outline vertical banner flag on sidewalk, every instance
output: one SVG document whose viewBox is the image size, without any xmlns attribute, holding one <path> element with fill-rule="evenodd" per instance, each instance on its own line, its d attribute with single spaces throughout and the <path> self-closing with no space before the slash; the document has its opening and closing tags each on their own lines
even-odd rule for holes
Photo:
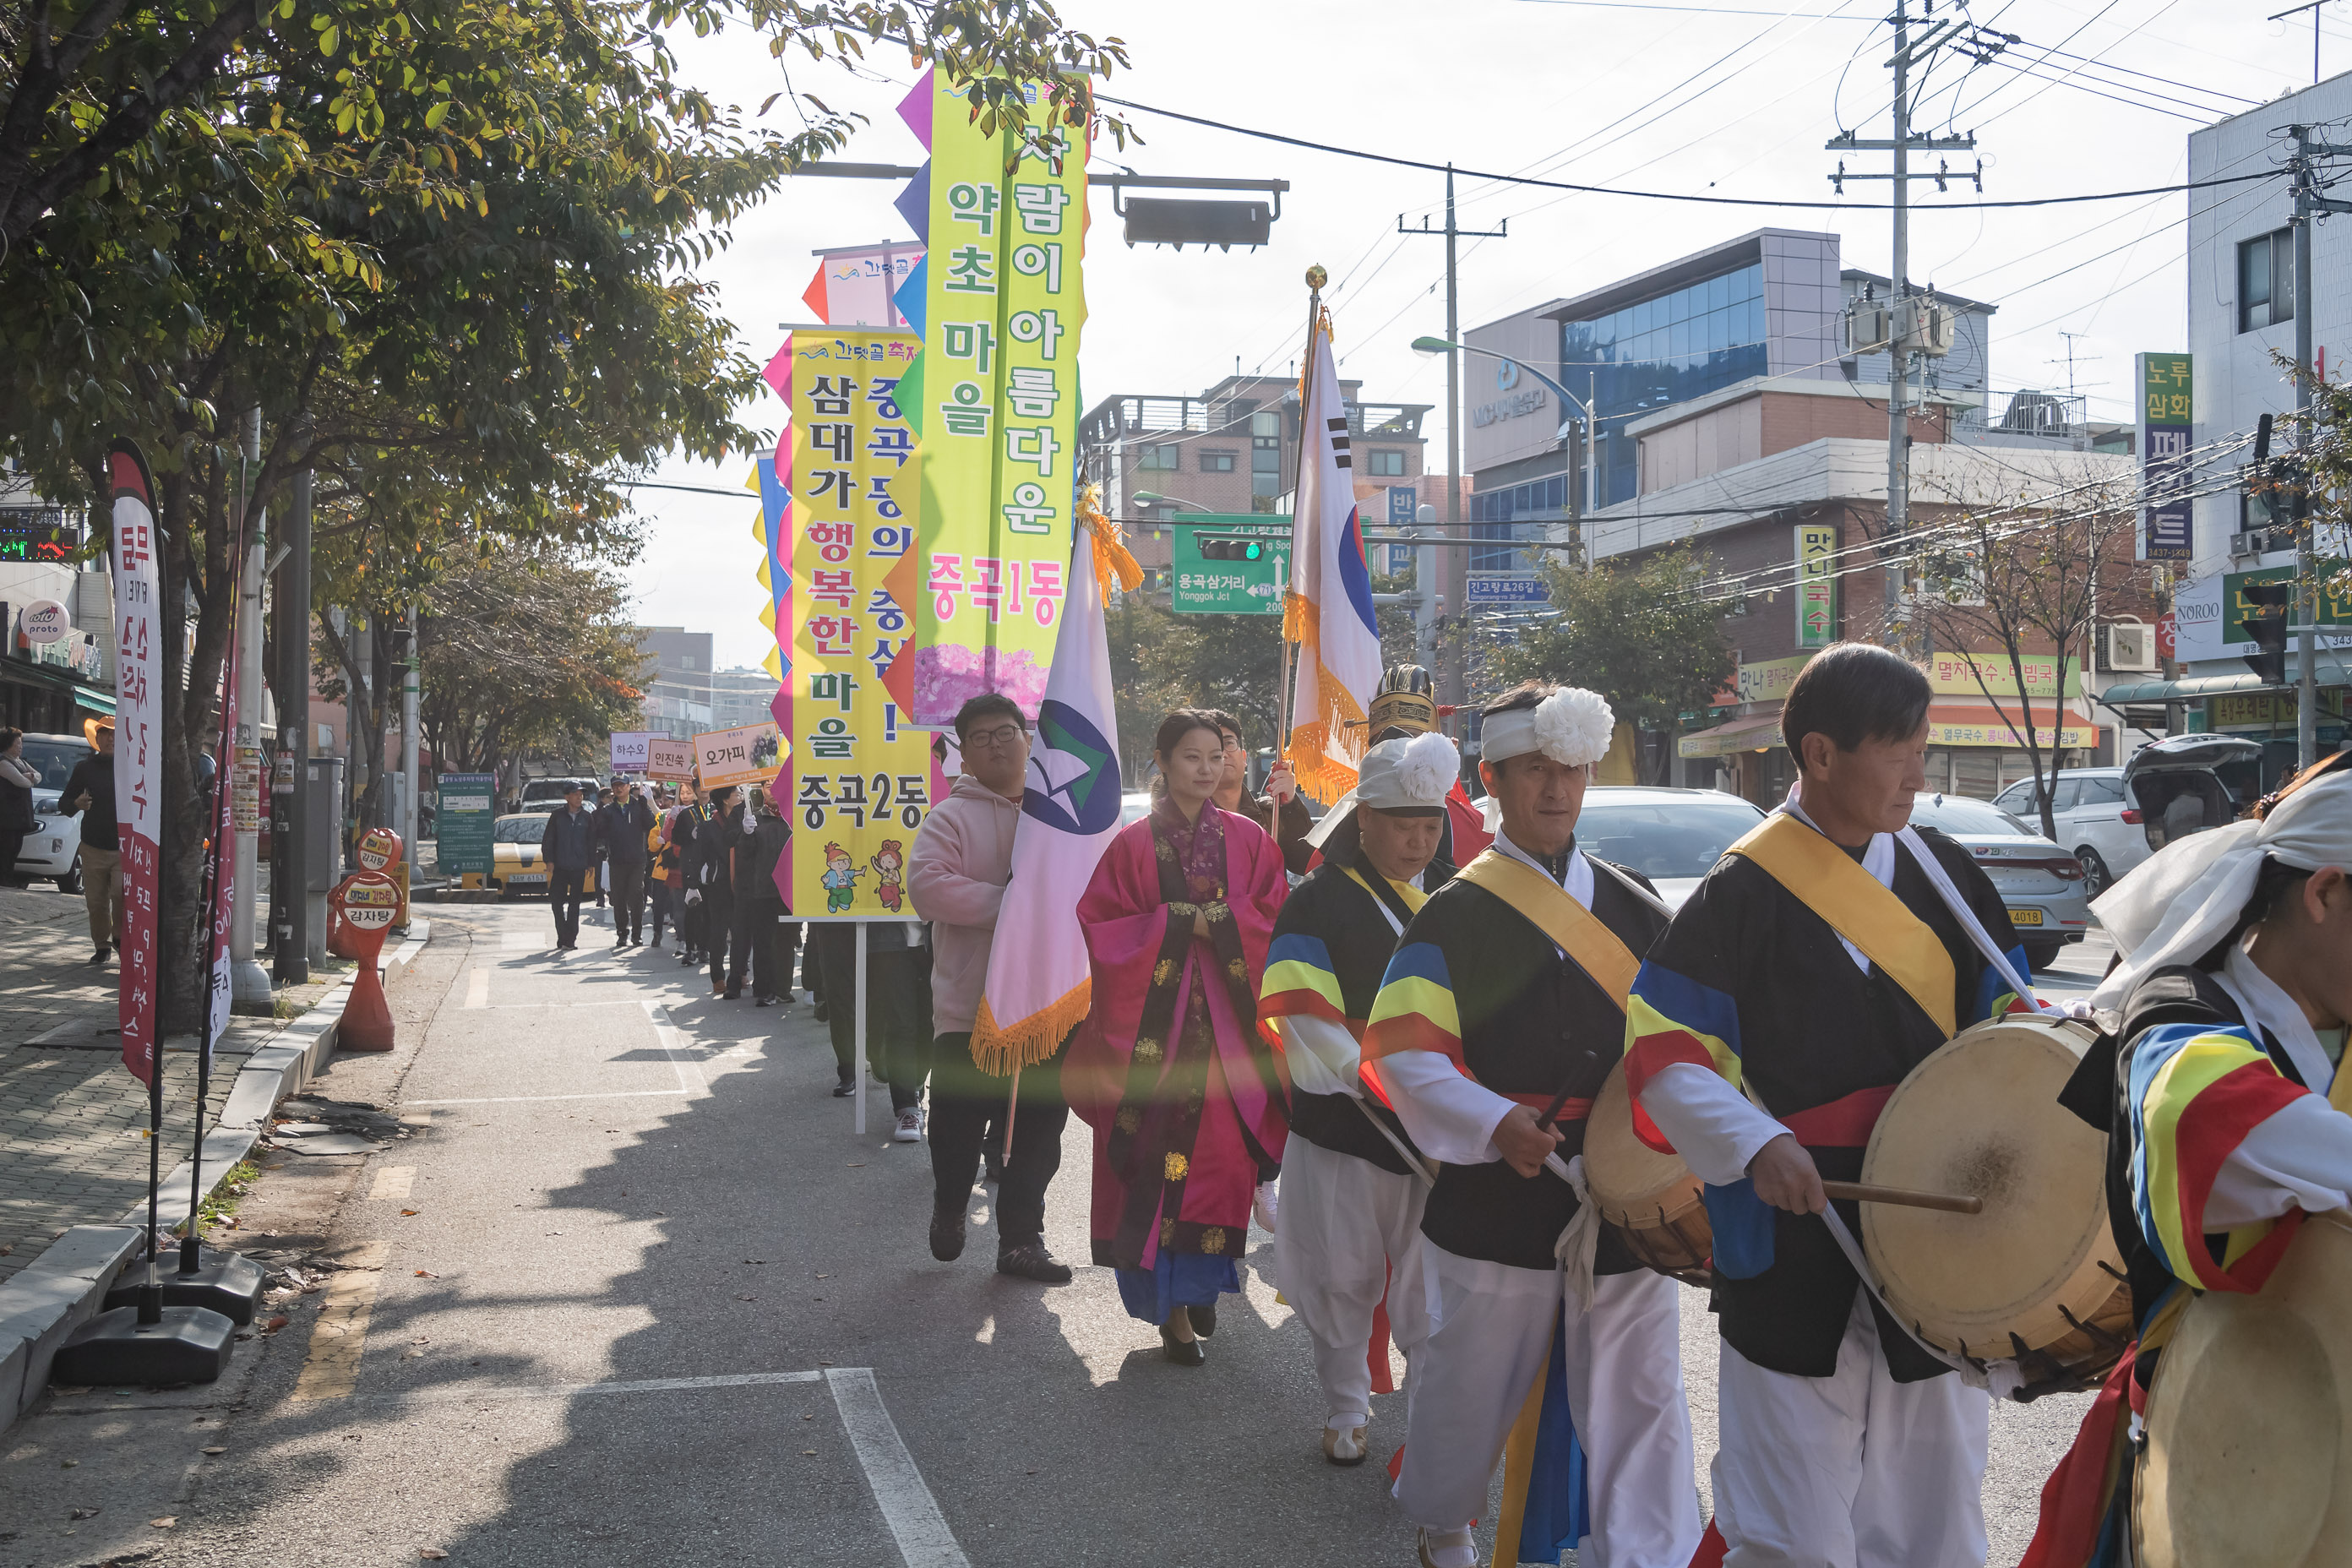
<svg viewBox="0 0 2352 1568">
<path fill-rule="evenodd" d="M 161 593 L 157 555 L 161 544 L 146 465 L 135 444 L 119 439 L 109 452 L 109 474 L 111 492 L 110 560 L 113 584 L 117 681 L 114 772 L 123 901 L 123 929 L 116 933 L 119 956 L 119 1016 L 124 1065 L 142 1081 L 152 1081 L 156 1066 L 160 967 L 157 944 L 163 813 L 160 797 L 163 727 Z"/>
<path fill-rule="evenodd" d="M 1103 607 L 1113 575 L 1130 592 L 1141 583 L 1141 572 L 1099 510 L 1091 484 L 1078 504 L 1081 517 L 1069 569 L 1070 589 L 1032 743 L 1021 816 L 1014 829 L 1010 877 L 996 927 L 1020 939 L 994 942 L 971 1042 L 974 1061 L 983 1071 L 999 1076 L 1044 1061 L 1086 1016 L 1090 1003 L 1090 961 L 1075 907 L 1109 839 L 1120 827 L 1121 777 L 1117 748 L 1117 723 Z"/>
<path fill-rule="evenodd" d="M 1349 421 L 1336 373 L 1328 310 L 1312 334 L 1302 386 L 1302 436 L 1293 536 L 1293 583 L 1286 600 L 1285 639 L 1297 645 L 1286 757 L 1304 792 L 1328 805 L 1356 784 L 1357 761 L 1364 749 L 1366 710 L 1381 675 L 1381 650 L 1351 474 Z"/>
<path fill-rule="evenodd" d="M 233 994 L 230 933 L 235 905 L 235 795 L 226 762 L 216 762 L 212 832 L 206 859 L 209 897 L 205 923 L 210 1027 L 204 1040 L 208 1056 L 215 1048 L 230 1025 Z M 234 757 L 238 713 L 237 690 L 238 656 L 237 609 L 233 602 L 224 665 L 220 734 L 215 759 Z M 244 559 L 241 529 L 229 560 Z"/>
<path fill-rule="evenodd" d="M 786 605 L 786 684 L 777 701 L 790 750 L 778 789 L 787 791 L 794 837 L 789 872 L 779 867 L 778 886 L 797 919 L 912 919 L 902 879 L 907 853 L 931 800 L 929 741 L 885 689 L 883 676 L 913 634 L 912 616 L 887 582 L 917 546 L 914 521 L 901 498 L 915 493 L 921 466 L 898 400 L 900 379 L 920 347 L 908 332 L 863 331 L 795 333 L 788 344 L 790 425 L 777 477 L 791 493 Z"/>
<path fill-rule="evenodd" d="M 901 106 L 901 114 L 928 145 L 925 257 L 900 301 L 921 334 L 924 355 L 908 384 L 907 410 L 923 442 L 919 572 L 911 657 L 891 674 L 892 691 L 919 725 L 946 726 L 965 700 L 987 690 L 1003 693 L 1034 719 L 1043 700 L 1066 586 L 1077 446 L 1077 349 L 1086 311 L 1080 271 L 1087 218 L 1084 131 L 1034 120 L 1026 132 L 981 134 L 967 93 L 933 70 Z M 1028 103 L 1040 110 L 1045 96 L 1032 85 Z"/>
</svg>

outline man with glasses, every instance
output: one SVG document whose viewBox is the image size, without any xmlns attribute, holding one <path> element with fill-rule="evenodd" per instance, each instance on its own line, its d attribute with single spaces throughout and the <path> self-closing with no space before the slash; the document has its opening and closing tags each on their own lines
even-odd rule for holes
<svg viewBox="0 0 2352 1568">
<path fill-rule="evenodd" d="M 971 1032 L 987 973 L 1026 780 L 1030 740 L 1021 710 L 1002 694 L 985 694 L 968 700 L 955 718 L 963 769 L 947 795 L 926 817 L 910 851 L 907 880 L 917 912 L 932 923 L 934 1018 L 938 1035 L 932 1067 L 930 1138 L 935 1197 L 929 1239 L 934 1258 L 947 1262 L 961 1255 L 971 1192 L 990 1121 L 1004 1112 L 1013 1079 L 983 1073 L 971 1056 Z M 1020 1076 L 1022 1100 L 998 1192 L 998 1272 L 1053 1284 L 1069 1283 L 1071 1268 L 1053 1258 L 1042 1238 L 1045 1189 L 1058 1167 L 1068 1108 L 1059 1090 L 1060 1049 L 1054 1058 Z"/>
<path fill-rule="evenodd" d="M 1220 808 L 1250 817 L 1277 839 L 1287 872 L 1303 877 L 1315 854 L 1306 838 L 1313 825 L 1288 766 L 1277 764 L 1268 778 L 1265 795 L 1252 794 L 1247 787 L 1249 758 L 1239 721 L 1229 712 L 1209 710 L 1219 727 L 1224 751 L 1224 773 L 1213 799 Z"/>
</svg>

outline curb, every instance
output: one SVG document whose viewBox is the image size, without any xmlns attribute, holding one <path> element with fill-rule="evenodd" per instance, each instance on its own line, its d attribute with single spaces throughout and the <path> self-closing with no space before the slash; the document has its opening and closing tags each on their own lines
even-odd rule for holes
<svg viewBox="0 0 2352 1568">
<path fill-rule="evenodd" d="M 143 1241 L 146 1208 L 142 1201 L 120 1224 L 72 1226 L 37 1259 L 0 1287 L 0 1433 L 20 1418 L 46 1393 L 53 1354 L 76 1328 L 97 1312 L 100 1300 Z M 248 1056 L 238 1072 L 217 1123 L 206 1133 L 202 1150 L 208 1197 L 254 1147 L 278 1102 L 305 1088 L 331 1056 L 355 969 L 291 1023 L 272 1044 Z M 159 1194 L 158 1220 L 167 1232 L 189 1218 L 192 1164 L 184 1161 L 164 1177 Z M 412 919 L 409 938 L 380 964 L 386 983 L 415 960 L 431 935 L 429 921 Z"/>
</svg>

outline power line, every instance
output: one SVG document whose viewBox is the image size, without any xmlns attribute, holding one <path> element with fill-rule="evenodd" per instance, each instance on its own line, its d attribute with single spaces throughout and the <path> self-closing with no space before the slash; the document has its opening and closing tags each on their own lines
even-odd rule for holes
<svg viewBox="0 0 2352 1568">
<path fill-rule="evenodd" d="M 1892 204 L 1709 195 L 1621 188 L 1456 168 L 1459 176 L 1496 183 L 1596 195 L 1705 205 L 1846 211 L 1891 210 Z M 1099 94 L 1097 101 L 1204 127 L 1307 150 L 1365 161 L 1443 174 L 1444 163 L 1369 152 L 1255 129 Z M 1953 211 L 2032 208 L 2158 195 L 2253 181 L 2284 178 L 2282 171 L 2264 171 L 2248 174 L 2140 188 L 2057 196 L 1954 203 L 1911 204 L 1913 211 Z"/>
</svg>

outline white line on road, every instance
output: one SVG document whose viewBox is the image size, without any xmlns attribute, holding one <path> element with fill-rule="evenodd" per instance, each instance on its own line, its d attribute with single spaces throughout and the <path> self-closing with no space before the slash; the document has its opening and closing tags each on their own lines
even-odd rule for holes
<svg viewBox="0 0 2352 1568">
<path fill-rule="evenodd" d="M 462 1006 L 467 1010 L 479 1010 L 488 1006 L 489 969 L 478 964 L 471 969 L 467 992 Z"/>
<path fill-rule="evenodd" d="M 548 1095 L 417 1100 L 403 1101 L 404 1106 L 480 1105 L 486 1104 L 580 1100 L 630 1098 L 681 1097 L 690 1093 L 687 1089 L 637 1091 L 615 1091 Z"/>
<path fill-rule="evenodd" d="M 404 1402 L 455 1402 L 574 1397 L 591 1395 L 705 1390 L 820 1382 L 824 1373 L 817 1371 L 795 1371 L 562 1384 L 449 1385 L 401 1394 L 385 1394 L 373 1396 L 379 1400 Z"/>
<path fill-rule="evenodd" d="M 961 1550 L 882 1400 L 872 1370 L 865 1368 L 834 1368 L 825 1376 L 876 1500 L 908 1568 L 969 1568 L 969 1560 Z"/>
<path fill-rule="evenodd" d="M 683 1091 L 690 1094 L 707 1092 L 708 1085 L 698 1064 L 680 1056 L 678 1048 L 679 1036 L 665 1005 L 646 999 L 641 1003 L 656 1031 L 662 1047 L 673 1065 Z"/>
</svg>

